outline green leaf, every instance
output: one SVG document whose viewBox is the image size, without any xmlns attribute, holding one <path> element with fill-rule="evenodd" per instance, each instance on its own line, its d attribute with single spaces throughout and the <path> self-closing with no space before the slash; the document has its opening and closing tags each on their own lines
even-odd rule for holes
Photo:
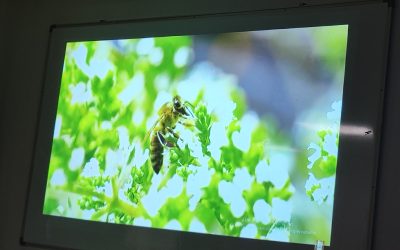
<svg viewBox="0 0 400 250">
<path fill-rule="evenodd" d="M 57 208 L 59 205 L 59 203 L 57 199 L 51 198 L 47 198 L 44 205 L 43 212 L 45 214 L 53 214 L 53 213 Z"/>
</svg>

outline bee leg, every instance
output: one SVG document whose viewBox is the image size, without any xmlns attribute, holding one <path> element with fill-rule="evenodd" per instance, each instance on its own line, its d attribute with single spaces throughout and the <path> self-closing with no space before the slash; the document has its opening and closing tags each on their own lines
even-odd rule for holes
<svg viewBox="0 0 400 250">
<path fill-rule="evenodd" d="M 187 102 L 185 102 L 185 112 L 186 112 L 188 116 L 193 118 L 195 117 L 192 111 L 194 107 L 193 106 L 191 103 Z"/>
<path fill-rule="evenodd" d="M 174 129 L 168 128 L 167 127 L 167 131 L 174 137 L 175 137 L 176 140 L 179 140 L 183 142 L 183 141 L 175 131 L 172 130 Z"/>
<path fill-rule="evenodd" d="M 166 140 L 164 136 L 163 136 L 161 132 L 158 131 L 157 133 L 157 137 L 161 144 L 165 147 L 175 147 L 176 145 L 172 142 Z"/>
</svg>

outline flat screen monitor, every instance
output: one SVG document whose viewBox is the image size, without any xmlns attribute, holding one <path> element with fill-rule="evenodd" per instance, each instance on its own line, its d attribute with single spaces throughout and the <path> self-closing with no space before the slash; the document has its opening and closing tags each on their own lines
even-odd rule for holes
<svg viewBox="0 0 400 250">
<path fill-rule="evenodd" d="M 56 26 L 52 28 L 35 157 L 23 239 L 27 243 L 84 249 L 207 249 L 243 249 L 243 245 L 256 249 L 313 249 L 316 244 L 324 245 L 326 249 L 347 249 L 345 239 L 355 238 L 355 244 L 367 246 L 376 161 L 376 144 L 378 140 L 380 100 L 383 81 L 386 7 L 381 5 L 312 10 L 302 10 L 274 13 L 267 12 L 69 26 Z M 348 218 L 353 218 L 360 231 L 345 235 L 349 223 Z M 355 13 L 377 15 L 378 21 L 371 25 L 366 18 Z M 375 34 L 377 43 L 365 39 L 367 34 Z"/>
</svg>

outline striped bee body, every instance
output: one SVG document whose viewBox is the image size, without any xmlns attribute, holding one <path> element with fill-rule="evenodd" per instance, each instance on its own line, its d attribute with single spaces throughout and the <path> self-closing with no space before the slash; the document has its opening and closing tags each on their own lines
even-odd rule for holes
<svg viewBox="0 0 400 250">
<path fill-rule="evenodd" d="M 150 149 L 150 158 L 153 169 L 156 174 L 158 174 L 162 166 L 163 162 L 163 154 L 164 148 L 157 136 L 158 135 L 153 134 L 152 138 L 151 136 Z"/>
</svg>

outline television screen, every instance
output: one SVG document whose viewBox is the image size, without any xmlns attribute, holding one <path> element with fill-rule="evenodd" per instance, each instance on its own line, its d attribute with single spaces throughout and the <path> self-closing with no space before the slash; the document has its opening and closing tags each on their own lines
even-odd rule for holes
<svg viewBox="0 0 400 250">
<path fill-rule="evenodd" d="M 147 37 L 115 40 L 76 41 L 66 43 L 43 208 L 43 214 L 108 223 L 273 241 L 312 244 L 321 241 L 330 246 L 342 105 L 348 25 L 324 26 L 207 34 L 203 35 Z"/>
<path fill-rule="evenodd" d="M 310 249 L 341 250 L 368 249 L 370 245 L 376 175 L 378 160 L 381 113 L 384 85 L 389 8 L 385 2 L 349 6 L 314 7 L 193 16 L 56 25 L 50 27 L 48 50 L 32 165 L 31 180 L 28 192 L 21 243 L 34 246 L 76 249 L 205 250 L 241 250 L 245 249 L 304 250 Z"/>
</svg>

